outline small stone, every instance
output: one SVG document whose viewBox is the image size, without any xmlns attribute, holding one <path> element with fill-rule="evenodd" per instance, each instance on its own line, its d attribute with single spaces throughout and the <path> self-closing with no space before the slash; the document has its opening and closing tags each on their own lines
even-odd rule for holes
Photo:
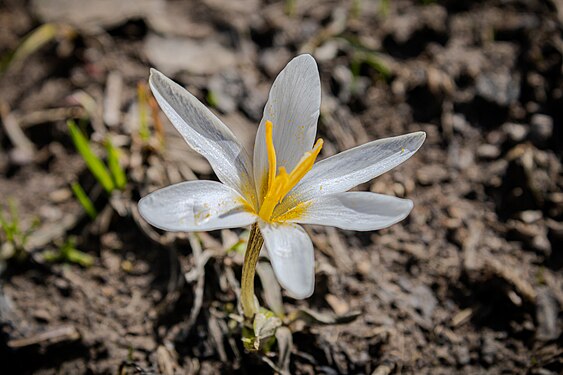
<svg viewBox="0 0 563 375">
<path fill-rule="evenodd" d="M 291 54 L 287 49 L 283 48 L 278 48 L 274 49 L 267 49 L 262 52 L 259 56 L 258 61 L 259 66 L 264 70 L 269 77 L 274 78 L 284 67 L 291 58 Z"/>
<path fill-rule="evenodd" d="M 155 34 L 150 34 L 145 38 L 144 49 L 149 61 L 166 75 L 174 75 L 180 72 L 187 72 L 196 75 L 214 74 L 236 65 L 237 59 L 233 50 L 224 47 L 215 40 L 210 38 L 197 41 L 191 39 L 178 37 L 170 37 L 164 38 Z"/>
<path fill-rule="evenodd" d="M 496 344 L 494 338 L 489 336 L 485 336 L 482 341 L 481 350 L 481 360 L 487 365 L 494 365 L 497 354 L 497 349 Z"/>
<path fill-rule="evenodd" d="M 462 346 L 458 346 L 454 349 L 454 353 L 457 363 L 461 366 L 463 366 L 469 364 L 471 357 L 470 359 L 470 354 L 469 349 L 464 345 L 460 345 Z"/>
<path fill-rule="evenodd" d="M 149 353 L 153 352 L 156 348 L 156 344 L 152 338 L 147 336 L 142 336 L 126 335 L 125 338 L 126 341 L 130 347 L 142 352 Z"/>
<path fill-rule="evenodd" d="M 57 206 L 47 204 L 42 206 L 41 206 L 38 211 L 40 215 L 41 218 L 46 219 L 50 221 L 55 221 L 60 220 L 63 216 L 63 211 L 58 208 Z"/>
<path fill-rule="evenodd" d="M 436 306 L 437 306 L 438 302 L 430 288 L 424 285 L 419 285 L 413 288 L 411 293 L 413 306 L 419 311 L 421 315 L 426 321 L 431 322 L 432 320 L 432 315 Z"/>
<path fill-rule="evenodd" d="M 560 331 L 558 328 L 558 315 L 559 309 L 557 301 L 555 297 L 548 288 L 544 287 L 539 288 L 536 300 L 536 319 L 538 323 L 536 334 L 537 339 L 544 341 L 548 341 L 559 337 Z"/>
<path fill-rule="evenodd" d="M 435 356 L 440 359 L 440 361 L 444 363 L 449 365 L 453 365 L 453 359 L 451 354 L 447 347 L 441 346 L 440 346 L 435 349 Z"/>
<path fill-rule="evenodd" d="M 523 141 L 526 137 L 528 133 L 527 127 L 521 124 L 513 123 L 506 123 L 502 125 L 502 130 L 507 133 L 510 140 L 515 143 L 519 143 Z"/>
<path fill-rule="evenodd" d="M 50 193 L 49 196 L 50 200 L 54 203 L 60 203 L 69 200 L 72 196 L 72 192 L 70 189 L 66 188 L 61 188 Z"/>
<path fill-rule="evenodd" d="M 33 316 L 37 321 L 44 322 L 49 322 L 51 319 L 51 315 L 47 310 L 43 309 L 38 309 L 33 312 Z"/>
<path fill-rule="evenodd" d="M 537 222 L 528 223 L 517 220 L 509 220 L 507 223 L 510 230 L 509 233 L 515 239 L 523 242 L 536 252 L 549 256 L 552 253 L 551 244 L 548 239 L 547 234 L 547 227 Z"/>
<path fill-rule="evenodd" d="M 433 164 L 435 165 L 428 165 L 424 166 L 418 170 L 416 175 L 418 183 L 425 186 L 438 183 L 448 180 L 448 173 L 446 169 L 441 166 Z"/>
<path fill-rule="evenodd" d="M 489 102 L 494 103 L 502 107 L 506 107 L 513 103 L 518 99 L 520 92 L 520 81 L 517 77 L 513 77 L 508 70 L 499 70 L 501 71 L 488 72 L 480 75 L 477 80 L 476 85 L 477 95 Z"/>
<path fill-rule="evenodd" d="M 116 3 L 112 0 L 99 0 L 94 2 L 87 0 L 36 0 L 31 2 L 31 7 L 38 18 L 44 22 L 50 22 L 64 24 L 71 24 L 80 30 L 88 33 L 95 32 L 99 32 L 104 28 L 114 27 L 123 23 L 130 19 L 136 19 L 141 18 L 152 12 L 157 12 L 161 6 L 161 2 L 153 0 L 124 0 Z"/>
<path fill-rule="evenodd" d="M 25 149 L 21 148 L 14 148 L 8 152 L 10 162 L 19 166 L 30 164 L 33 160 L 34 153 L 30 150 Z"/>
<path fill-rule="evenodd" d="M 315 59 L 319 62 L 327 62 L 333 60 L 336 56 L 340 47 L 340 43 L 337 40 L 331 39 L 316 49 L 314 53 Z"/>
<path fill-rule="evenodd" d="M 523 211 L 519 214 L 520 220 L 527 224 L 530 224 L 535 222 L 541 219 L 543 216 L 542 212 L 538 210 L 525 210 L 527 211 Z"/>
<path fill-rule="evenodd" d="M 65 279 L 61 278 L 57 278 L 54 282 L 55 287 L 56 287 L 63 296 L 69 296 L 71 292 L 71 284 Z"/>
<path fill-rule="evenodd" d="M 551 244 L 547 236 L 545 231 L 541 231 L 538 235 L 534 237 L 530 243 L 530 245 L 533 249 L 534 250 L 547 256 L 551 255 L 552 249 Z"/>
<path fill-rule="evenodd" d="M 499 148 L 495 145 L 489 144 L 481 144 L 477 149 L 477 154 L 479 158 L 486 160 L 491 160 L 495 159 L 499 157 L 501 152 Z"/>
<path fill-rule="evenodd" d="M 328 294 L 324 297 L 333 310 L 337 315 L 344 315 L 349 312 L 349 306 L 347 302 L 345 301 L 332 294 Z"/>
<path fill-rule="evenodd" d="M 531 119 L 530 124 L 531 128 L 530 133 L 530 138 L 533 142 L 539 146 L 545 146 L 546 143 L 549 142 L 553 135 L 553 120 L 550 116 L 542 114 L 534 114 Z"/>
<path fill-rule="evenodd" d="M 461 134 L 466 134 L 471 131 L 471 126 L 464 115 L 456 113 L 452 115 L 452 125 L 453 129 Z"/>
</svg>

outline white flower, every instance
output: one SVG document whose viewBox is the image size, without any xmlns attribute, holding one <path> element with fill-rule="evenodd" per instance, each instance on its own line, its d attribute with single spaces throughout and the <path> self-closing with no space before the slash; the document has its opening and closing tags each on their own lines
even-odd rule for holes
<svg viewBox="0 0 563 375">
<path fill-rule="evenodd" d="M 231 131 L 209 110 L 191 94 L 156 70 L 151 70 L 150 87 L 162 109 L 189 145 L 208 160 L 220 181 L 191 181 L 172 185 L 156 191 L 141 199 L 139 205 L 140 214 L 155 227 L 170 231 L 204 231 L 247 226 L 257 222 L 279 283 L 295 298 L 306 298 L 312 294 L 314 287 L 314 252 L 311 240 L 300 224 L 328 225 L 350 230 L 369 231 L 387 227 L 404 219 L 413 207 L 412 201 L 369 192 L 345 192 L 358 185 L 368 181 L 404 162 L 416 152 L 425 140 L 425 132 L 420 132 L 374 141 L 343 152 L 314 164 L 323 144 L 321 138 L 314 143 L 320 107 L 321 91 L 318 69 L 315 60 L 309 55 L 300 55 L 292 60 L 277 77 L 272 87 L 256 137 L 253 160 Z"/>
</svg>

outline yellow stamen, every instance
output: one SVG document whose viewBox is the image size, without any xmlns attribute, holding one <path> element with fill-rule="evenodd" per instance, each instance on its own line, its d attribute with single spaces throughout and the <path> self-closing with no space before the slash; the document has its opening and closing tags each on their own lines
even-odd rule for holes
<svg viewBox="0 0 563 375">
<path fill-rule="evenodd" d="M 268 187 L 273 186 L 276 175 L 277 163 L 276 159 L 276 155 L 273 140 L 273 125 L 271 121 L 267 120 L 265 123 L 266 130 L 265 131 L 266 142 L 268 161 L 269 168 L 268 177 Z"/>
<path fill-rule="evenodd" d="M 289 175 L 284 167 L 279 167 L 279 172 L 276 176 L 276 155 L 273 140 L 273 124 L 269 121 L 265 122 L 266 129 L 265 133 L 269 168 L 268 173 L 268 181 L 267 190 L 258 215 L 264 220 L 270 222 L 272 219 L 272 215 L 275 208 L 283 199 L 312 168 L 316 159 L 322 148 L 323 144 L 323 140 L 319 138 L 310 152 L 306 152 L 292 172 Z"/>
<path fill-rule="evenodd" d="M 289 183 L 288 188 L 284 195 L 292 189 L 312 168 L 316 159 L 322 148 L 324 140 L 318 139 L 315 144 L 311 152 L 306 152 L 305 154 L 290 174 L 289 177 Z"/>
</svg>

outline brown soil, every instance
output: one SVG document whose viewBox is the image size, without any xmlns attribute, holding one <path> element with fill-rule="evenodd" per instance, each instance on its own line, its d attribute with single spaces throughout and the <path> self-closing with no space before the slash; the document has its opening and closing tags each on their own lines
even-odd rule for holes
<svg viewBox="0 0 563 375">
<path fill-rule="evenodd" d="M 0 195 L 4 209 L 10 197 L 18 207 L 22 228 L 30 230 L 23 256 L 2 260 L 0 279 L 0 352 L 1 374 L 96 374 L 269 373 L 276 370 L 297 374 L 557 374 L 562 372 L 563 240 L 562 146 L 563 96 L 563 4 L 558 0 L 424 1 L 284 1 L 46 0 L 30 1 L 4 0 L 0 5 Z M 321 158 L 371 140 L 424 129 L 427 142 L 409 162 L 359 188 L 413 199 L 416 206 L 407 220 L 379 232 L 357 233 L 321 227 L 308 227 L 316 248 L 316 286 L 314 296 L 302 302 L 283 296 L 286 327 L 274 345 L 259 352 L 247 352 L 242 345 L 240 325 L 234 320 L 243 255 L 230 249 L 244 230 L 175 235 L 151 229 L 135 211 L 138 199 L 156 188 L 187 179 L 214 179 L 208 164 L 185 145 L 168 122 L 160 133 L 148 115 L 152 138 L 146 143 L 139 137 L 138 82 L 145 83 L 152 65 L 180 82 L 211 107 L 250 146 L 272 80 L 289 59 L 302 51 L 315 55 L 324 87 L 319 134 L 326 141 Z M 74 149 L 65 120 L 86 118 L 82 125 L 104 156 L 103 140 L 109 137 L 120 149 L 129 180 L 124 190 L 107 196 Z M 77 248 L 95 258 L 90 268 L 71 262 L 47 262 L 43 252 L 57 249 L 72 236 Z M 9 59 L 30 32 L 48 22 L 56 26 L 55 36 L 19 59 Z M 69 184 L 79 180 L 101 213 L 92 221 L 73 196 Z M 257 280 L 258 296 L 266 306 L 273 292 L 266 294 Z M 289 350 L 289 363 L 279 359 L 282 351 Z M 159 146 L 157 134 L 165 134 L 164 147 Z"/>
</svg>

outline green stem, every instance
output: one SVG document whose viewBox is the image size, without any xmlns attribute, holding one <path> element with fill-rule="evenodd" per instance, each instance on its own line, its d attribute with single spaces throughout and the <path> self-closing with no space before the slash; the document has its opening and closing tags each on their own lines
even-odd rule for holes
<svg viewBox="0 0 563 375">
<path fill-rule="evenodd" d="M 244 258 L 241 283 L 241 304 L 245 317 L 251 319 L 257 312 L 254 298 L 254 280 L 256 267 L 264 240 L 261 234 L 257 223 L 252 225 L 252 226 Z"/>
</svg>

